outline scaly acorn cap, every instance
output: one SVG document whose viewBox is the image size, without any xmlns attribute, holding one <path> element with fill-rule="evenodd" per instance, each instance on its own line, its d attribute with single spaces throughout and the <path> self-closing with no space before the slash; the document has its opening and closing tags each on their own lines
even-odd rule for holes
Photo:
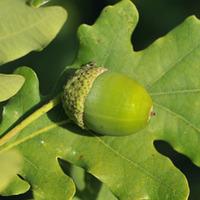
<svg viewBox="0 0 200 200">
<path fill-rule="evenodd" d="M 83 66 L 78 70 L 75 73 L 68 81 L 64 87 L 64 91 L 62 97 L 63 105 L 64 109 L 68 116 L 70 118 L 79 126 L 84 129 L 86 129 L 83 119 L 84 107 L 85 100 L 96 78 L 107 70 L 106 68 L 102 67 L 97 67 L 94 63 L 90 63 Z"/>
</svg>

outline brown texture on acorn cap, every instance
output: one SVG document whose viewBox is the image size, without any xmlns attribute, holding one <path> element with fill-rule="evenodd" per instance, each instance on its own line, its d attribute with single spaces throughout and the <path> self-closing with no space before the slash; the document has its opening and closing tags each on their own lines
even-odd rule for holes
<svg viewBox="0 0 200 200">
<path fill-rule="evenodd" d="M 75 74 L 68 81 L 64 87 L 64 90 L 62 98 L 63 104 L 64 109 L 69 118 L 73 120 L 76 124 L 82 128 L 86 128 L 84 124 L 83 118 L 84 110 L 84 106 L 85 100 L 93 84 L 93 83 L 98 76 L 104 72 L 108 70 L 107 69 L 103 67 L 97 67 L 94 63 L 90 63 L 83 66 L 75 72 Z"/>
</svg>

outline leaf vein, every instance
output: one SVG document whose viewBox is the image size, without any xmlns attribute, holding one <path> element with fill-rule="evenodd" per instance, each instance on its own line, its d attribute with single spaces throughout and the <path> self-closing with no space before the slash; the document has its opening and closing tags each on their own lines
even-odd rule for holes
<svg viewBox="0 0 200 200">
<path fill-rule="evenodd" d="M 198 88 L 193 88 L 195 89 L 191 89 L 179 90 L 170 91 L 156 92 L 150 92 L 149 94 L 152 96 L 156 96 L 169 95 L 180 94 L 195 93 L 199 93 L 200 91 L 200 89 Z"/>
<path fill-rule="evenodd" d="M 175 63 L 168 66 L 167 69 L 158 75 L 157 79 L 151 80 L 153 81 L 149 83 L 148 86 L 149 89 L 156 83 L 160 80 L 166 76 L 166 74 L 167 74 L 175 67 L 185 59 L 192 54 L 193 51 L 197 50 L 200 46 L 200 44 L 197 45 L 197 46 L 193 48 L 188 52 L 177 60 L 177 62 L 175 62 Z"/>
<path fill-rule="evenodd" d="M 192 124 L 192 122 L 188 120 L 183 116 L 174 112 L 174 111 L 158 103 L 154 102 L 154 104 L 163 110 L 175 116 L 181 120 L 189 126 L 194 130 L 199 133 L 200 133 L 200 129 Z"/>
<path fill-rule="evenodd" d="M 125 160 L 133 166 L 138 169 L 143 173 L 150 177 L 151 179 L 155 181 L 155 184 L 164 185 L 171 191 L 174 193 L 175 197 L 177 195 L 176 193 L 175 195 L 176 191 L 175 189 L 170 187 L 171 186 L 167 184 L 163 181 L 157 177 L 153 175 L 140 165 L 138 163 L 131 160 L 123 155 L 115 149 L 109 145 L 99 137 L 93 133 L 90 133 L 95 136 L 97 140 L 101 143 L 107 148 L 113 152 L 115 154 Z"/>
<path fill-rule="evenodd" d="M 64 125 L 70 122 L 70 120 L 63 120 L 65 121 L 61 121 L 57 123 L 44 127 L 38 130 L 23 138 L 18 140 L 7 146 L 3 149 L 0 152 L 3 152 L 15 147 L 18 145 L 23 143 L 31 139 L 32 139 L 37 136 L 54 128 L 61 125 Z"/>
<path fill-rule="evenodd" d="M 30 24 L 32 25 L 26 26 L 18 31 L 10 33 L 11 34 L 7 34 L 1 37 L 0 38 L 0 42 L 1 42 L 6 39 L 10 38 L 14 36 L 19 35 L 22 33 L 28 31 L 26 30 L 30 31 L 28 30 L 32 29 L 39 24 L 44 22 L 45 21 L 47 17 L 45 17 L 41 19 L 35 23 Z"/>
</svg>

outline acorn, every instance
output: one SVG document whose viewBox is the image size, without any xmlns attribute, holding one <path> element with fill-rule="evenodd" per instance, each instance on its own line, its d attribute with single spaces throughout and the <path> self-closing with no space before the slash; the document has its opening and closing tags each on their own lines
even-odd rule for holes
<svg viewBox="0 0 200 200">
<path fill-rule="evenodd" d="M 64 109 L 69 118 L 74 121 L 77 125 L 83 129 L 87 129 L 103 135 L 120 136 L 129 135 L 137 132 L 146 127 L 152 115 L 152 111 L 153 105 L 152 100 L 146 89 L 132 79 L 123 74 L 111 71 L 103 67 L 97 67 L 94 63 L 90 63 L 83 66 L 75 72 L 73 76 L 69 79 L 64 87 L 62 98 L 62 101 Z"/>
</svg>

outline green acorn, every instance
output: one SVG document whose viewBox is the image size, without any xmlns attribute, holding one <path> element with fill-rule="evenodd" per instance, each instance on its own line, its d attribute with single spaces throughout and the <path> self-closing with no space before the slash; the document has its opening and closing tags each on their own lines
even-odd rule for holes
<svg viewBox="0 0 200 200">
<path fill-rule="evenodd" d="M 80 127 L 84 129 L 88 129 L 100 134 L 105 135 L 120 136 L 133 134 L 147 126 L 152 114 L 152 100 L 147 91 L 134 80 L 122 74 L 110 71 L 103 67 L 98 67 L 94 64 L 90 63 L 77 70 L 71 79 L 68 81 L 64 87 L 64 91 L 62 96 L 63 106 L 67 115 L 71 119 Z"/>
</svg>

